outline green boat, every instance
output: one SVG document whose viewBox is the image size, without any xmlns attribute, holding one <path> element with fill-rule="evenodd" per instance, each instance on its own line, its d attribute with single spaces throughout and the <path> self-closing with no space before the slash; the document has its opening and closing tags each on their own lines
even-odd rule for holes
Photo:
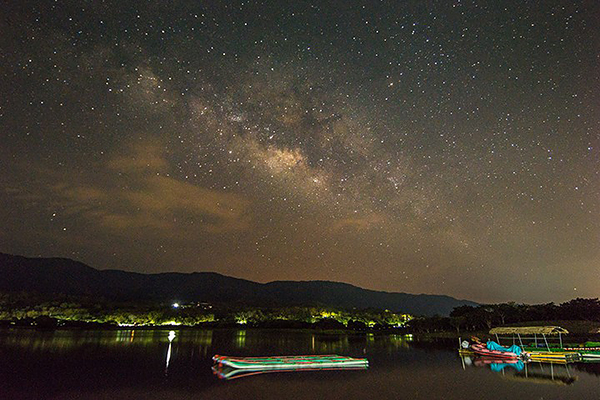
<svg viewBox="0 0 600 400">
<path fill-rule="evenodd" d="M 591 342 L 589 341 L 581 344 L 566 343 L 561 347 L 550 344 L 549 351 L 552 352 L 578 352 L 581 356 L 581 360 L 585 362 L 600 362 L 600 342 Z M 530 348 L 534 348 L 533 346 Z"/>
<path fill-rule="evenodd" d="M 215 355 L 212 360 L 219 366 L 225 366 L 236 369 L 267 370 L 272 370 L 283 369 L 287 370 L 294 369 L 322 369 L 347 367 L 368 368 L 368 360 L 363 358 L 355 358 L 337 355 L 311 355 L 289 356 L 251 357 L 235 357 Z"/>
</svg>

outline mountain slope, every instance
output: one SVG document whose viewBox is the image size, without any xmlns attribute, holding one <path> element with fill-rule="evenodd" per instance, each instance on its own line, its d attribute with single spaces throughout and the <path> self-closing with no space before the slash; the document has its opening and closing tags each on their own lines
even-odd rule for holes
<svg viewBox="0 0 600 400">
<path fill-rule="evenodd" d="M 97 270 L 77 261 L 61 258 L 30 258 L 0 253 L 0 291 L 8 292 L 23 291 L 47 294 L 58 293 L 79 296 L 91 296 L 113 300 L 203 301 L 218 303 L 241 303 L 260 306 L 321 305 L 351 308 L 375 308 L 420 315 L 448 315 L 454 307 L 467 304 L 472 306 L 477 303 L 455 299 L 449 296 L 382 292 L 364 289 L 345 283 L 322 281 L 279 281 L 263 284 L 209 272 L 145 274 L 116 270 Z"/>
</svg>

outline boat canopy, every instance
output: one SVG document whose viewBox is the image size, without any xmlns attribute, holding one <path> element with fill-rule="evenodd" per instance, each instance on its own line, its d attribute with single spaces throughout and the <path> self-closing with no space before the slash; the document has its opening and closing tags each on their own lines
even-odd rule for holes
<svg viewBox="0 0 600 400">
<path fill-rule="evenodd" d="M 514 334 L 525 335 L 538 334 L 547 335 L 551 335 L 568 334 L 569 332 L 564 328 L 557 326 L 532 326 L 528 327 L 500 327 L 492 328 L 489 333 L 493 335 Z"/>
</svg>

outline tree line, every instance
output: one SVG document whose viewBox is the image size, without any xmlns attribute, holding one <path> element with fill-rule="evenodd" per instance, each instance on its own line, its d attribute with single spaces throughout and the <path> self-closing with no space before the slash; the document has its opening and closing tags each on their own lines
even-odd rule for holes
<svg viewBox="0 0 600 400">
<path fill-rule="evenodd" d="M 388 310 L 367 309 L 363 310 L 320 306 L 274 307 L 256 307 L 240 304 L 220 304 L 213 305 L 206 303 L 172 304 L 145 302 L 124 302 L 116 303 L 100 299 L 92 299 L 65 296 L 41 297 L 26 293 L 0 294 L 0 323 L 7 325 L 36 325 L 45 327 L 94 325 L 99 326 L 159 326 L 172 325 L 195 326 L 237 326 L 275 328 L 308 328 L 364 330 L 395 329 L 403 328 L 412 317 L 407 314 L 395 313 Z"/>
<path fill-rule="evenodd" d="M 436 316 L 427 318 L 416 318 L 410 321 L 407 327 L 412 333 L 458 332 L 468 332 L 487 331 L 493 327 L 506 325 L 521 324 L 534 321 L 551 323 L 553 321 L 577 321 L 600 322 L 600 300 L 596 298 L 577 298 L 560 304 L 550 303 L 533 305 L 512 303 L 488 304 L 476 306 L 461 306 L 454 308 L 449 317 Z"/>
</svg>

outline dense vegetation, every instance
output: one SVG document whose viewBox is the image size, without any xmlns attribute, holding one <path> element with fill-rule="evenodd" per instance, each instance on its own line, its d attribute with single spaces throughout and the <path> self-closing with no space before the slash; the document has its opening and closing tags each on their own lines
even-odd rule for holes
<svg viewBox="0 0 600 400">
<path fill-rule="evenodd" d="M 312 306 L 268 307 L 261 308 L 239 304 L 223 304 L 193 303 L 177 305 L 153 302 L 113 302 L 102 299 L 77 296 L 52 296 L 22 293 L 0 294 L 0 324 L 25 325 L 34 325 L 46 327 L 63 326 L 96 326 L 107 327 L 130 326 L 164 326 L 172 325 L 195 326 L 239 326 L 273 328 L 310 328 L 363 330 L 400 329 L 404 332 L 419 333 L 444 333 L 484 332 L 495 326 L 522 325 L 534 321 L 549 324 L 558 321 L 580 321 L 578 329 L 589 330 L 593 327 L 600 327 L 600 300 L 579 298 L 557 305 L 553 303 L 533 305 L 510 303 L 455 307 L 449 317 L 434 316 L 414 318 L 407 314 L 394 313 L 387 310 L 366 309 L 362 310 Z"/>
<path fill-rule="evenodd" d="M 552 303 L 532 305 L 509 303 L 457 307 L 451 312 L 450 317 L 443 317 L 417 318 L 410 321 L 407 328 L 414 333 L 454 332 L 458 333 L 465 332 L 488 331 L 491 327 L 517 324 L 521 325 L 533 321 L 542 321 L 546 322 L 559 321 L 565 321 L 600 322 L 600 300 L 596 298 L 589 299 L 577 298 L 558 305 Z M 585 326 L 594 326 L 598 324 L 588 324 Z"/>
<path fill-rule="evenodd" d="M 4 324 L 21 325 L 34 325 L 47 327 L 96 325 L 111 326 L 154 326 L 173 325 L 196 326 L 221 326 L 242 325 L 253 327 L 296 328 L 351 329 L 357 330 L 372 329 L 403 328 L 412 316 L 379 310 L 351 310 L 328 307 L 287 307 L 259 308 L 240 305 L 215 305 L 206 303 L 172 304 L 145 302 L 132 303 L 128 302 L 115 303 L 103 300 L 69 296 L 56 296 L 52 298 L 22 293 L 20 294 L 0 294 L 0 319 Z"/>
</svg>

